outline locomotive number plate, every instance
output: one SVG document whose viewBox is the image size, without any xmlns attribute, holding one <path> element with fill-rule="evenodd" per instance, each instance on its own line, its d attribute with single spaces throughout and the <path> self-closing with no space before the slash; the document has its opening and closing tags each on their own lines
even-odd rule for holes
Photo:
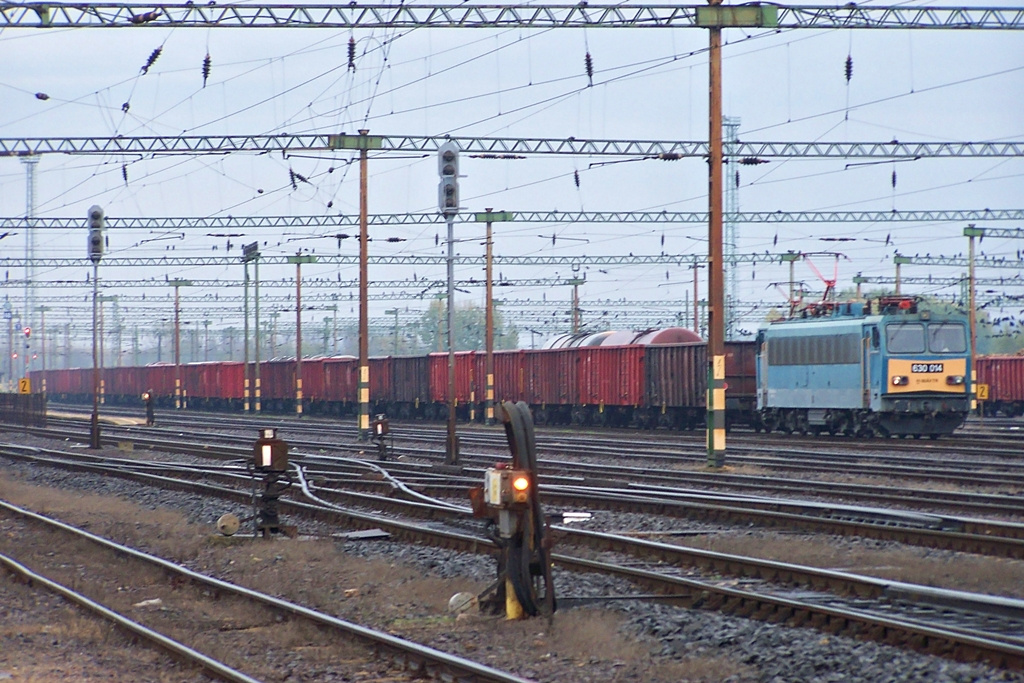
<svg viewBox="0 0 1024 683">
<path fill-rule="evenodd" d="M 911 373 L 943 373 L 944 368 L 942 363 L 913 363 L 911 366 Z"/>
</svg>

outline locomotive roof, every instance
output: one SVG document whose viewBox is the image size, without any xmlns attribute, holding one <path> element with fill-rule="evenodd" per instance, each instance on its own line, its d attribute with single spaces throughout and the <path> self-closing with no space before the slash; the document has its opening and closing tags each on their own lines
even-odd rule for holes
<svg viewBox="0 0 1024 683">
<path fill-rule="evenodd" d="M 866 325 L 881 325 L 893 322 L 962 322 L 966 323 L 967 319 L 966 315 L 956 313 L 950 314 L 939 314 L 925 310 L 911 313 L 902 311 L 879 314 L 842 314 L 801 318 L 793 318 L 769 322 L 763 329 L 773 329 L 786 328 L 796 330 L 804 330 L 812 327 L 816 329 L 825 328 L 830 328 L 834 329 L 860 327 Z"/>
</svg>

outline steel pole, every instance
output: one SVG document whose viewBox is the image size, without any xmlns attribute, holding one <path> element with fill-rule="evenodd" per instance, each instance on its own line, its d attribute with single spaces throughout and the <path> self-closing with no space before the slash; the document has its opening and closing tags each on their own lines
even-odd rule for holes
<svg viewBox="0 0 1024 683">
<path fill-rule="evenodd" d="M 250 376 L 249 353 L 249 280 L 248 261 L 243 261 L 243 287 L 244 291 L 243 300 L 243 354 L 244 360 L 243 365 L 244 369 L 243 374 L 243 412 L 248 413 L 250 409 Z"/>
<path fill-rule="evenodd" d="M 254 412 L 258 414 L 261 410 L 260 348 L 260 322 L 259 305 L 260 301 L 259 296 L 259 255 L 257 252 L 254 262 Z"/>
<path fill-rule="evenodd" d="M 495 425 L 494 404 L 494 314 L 493 291 L 493 254 L 492 221 L 486 221 L 486 279 L 485 344 L 486 350 L 485 425 Z M 487 207 L 486 211 L 489 215 L 493 210 Z"/>
<path fill-rule="evenodd" d="M 976 387 L 976 366 L 975 362 L 976 354 L 977 332 L 976 297 L 975 268 L 975 226 L 971 224 L 968 231 L 969 237 L 968 272 L 969 325 L 970 339 L 970 351 L 971 367 L 970 371 L 971 385 L 971 410 L 977 410 Z"/>
<path fill-rule="evenodd" d="M 578 288 L 578 284 L 573 284 L 572 307 L 572 332 L 575 334 L 579 333 L 580 324 Z"/>
<path fill-rule="evenodd" d="M 697 265 L 693 265 L 693 330 L 698 335 L 700 331 L 699 310 L 698 302 L 699 300 L 698 275 L 699 270 Z"/>
<path fill-rule="evenodd" d="M 98 324 L 98 264 L 94 262 L 93 277 L 93 328 L 92 332 L 93 372 L 93 405 L 90 428 L 90 449 L 100 449 L 99 402 L 99 369 L 97 336 Z"/>
<path fill-rule="evenodd" d="M 297 260 L 296 265 L 296 371 L 295 379 L 296 407 L 295 409 L 297 417 L 301 417 L 303 412 L 302 373 L 302 336 L 301 313 L 301 261 Z"/>
<path fill-rule="evenodd" d="M 370 424 L 369 411 L 369 399 L 368 330 L 368 183 L 368 146 L 366 138 L 369 129 L 362 129 L 358 131 L 363 138 L 360 153 L 360 209 L 359 266 L 360 270 L 359 281 L 359 377 L 358 385 L 359 403 L 359 441 L 367 441 L 369 437 Z"/>
<path fill-rule="evenodd" d="M 180 347 L 180 285 L 176 283 L 174 285 L 175 292 L 174 311 L 174 352 L 175 374 L 175 409 L 181 409 L 181 388 Z"/>
<path fill-rule="evenodd" d="M 722 167 L 723 163 L 721 81 L 721 28 L 713 26 L 710 30 L 709 71 L 709 260 L 708 332 L 707 463 L 709 467 L 720 468 L 725 464 L 725 402 L 724 307 Z M 721 5 L 721 0 L 709 0 L 711 6 Z"/>
<path fill-rule="evenodd" d="M 46 393 L 46 372 L 47 368 L 46 355 L 46 341 L 45 312 L 50 309 L 45 306 L 39 306 L 40 313 L 41 353 L 41 368 L 42 372 L 41 389 L 42 393 Z"/>
<path fill-rule="evenodd" d="M 454 214 L 446 214 L 447 224 L 447 332 L 448 356 L 448 408 L 446 454 L 446 465 L 459 465 L 458 445 L 456 439 L 456 408 L 455 385 L 454 299 Z"/>
</svg>

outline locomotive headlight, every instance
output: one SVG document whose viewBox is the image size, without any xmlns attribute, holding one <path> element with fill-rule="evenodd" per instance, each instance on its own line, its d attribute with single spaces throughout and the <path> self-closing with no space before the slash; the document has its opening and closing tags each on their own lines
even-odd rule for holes
<svg viewBox="0 0 1024 683">
<path fill-rule="evenodd" d="M 965 381 L 965 377 L 960 375 L 956 376 L 947 376 L 946 381 L 947 385 L 958 386 L 963 385 Z"/>
<path fill-rule="evenodd" d="M 906 386 L 909 382 L 909 377 L 905 376 L 892 376 L 892 384 L 895 386 Z"/>
</svg>

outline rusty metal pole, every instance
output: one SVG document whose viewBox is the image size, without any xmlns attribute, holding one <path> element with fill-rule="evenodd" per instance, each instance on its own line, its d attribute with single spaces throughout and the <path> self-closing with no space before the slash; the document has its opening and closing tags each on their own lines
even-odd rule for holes
<svg viewBox="0 0 1024 683">
<path fill-rule="evenodd" d="M 360 229 L 359 246 L 360 250 L 359 261 L 360 274 L 359 289 L 359 375 L 358 379 L 359 419 L 358 429 L 360 441 L 367 441 L 369 437 L 369 400 L 368 327 L 368 188 L 367 180 L 368 168 L 368 146 L 366 138 L 369 129 L 360 129 L 359 133 L 363 138 L 360 150 Z"/>
<path fill-rule="evenodd" d="M 723 163 L 721 72 L 721 26 L 714 26 L 709 29 L 710 35 L 709 60 L 709 225 L 708 330 L 707 465 L 718 469 L 725 465 L 725 400 L 724 307 L 722 167 Z M 709 0 L 711 6 L 721 5 L 721 0 Z"/>
<path fill-rule="evenodd" d="M 485 323 L 486 374 L 485 401 L 485 425 L 495 425 L 494 404 L 494 332 L 493 287 L 493 254 L 492 221 L 488 220 L 486 224 L 486 300 Z M 492 208 L 485 208 L 488 215 L 492 212 Z"/>
<path fill-rule="evenodd" d="M 288 257 L 288 262 L 296 265 L 296 354 L 295 387 L 296 404 L 295 409 L 296 417 L 302 417 L 303 409 L 302 364 L 302 357 L 301 288 L 302 279 L 301 274 L 301 263 L 316 263 L 317 257 L 311 254 L 303 255 L 297 252 L 296 256 Z"/>
</svg>

